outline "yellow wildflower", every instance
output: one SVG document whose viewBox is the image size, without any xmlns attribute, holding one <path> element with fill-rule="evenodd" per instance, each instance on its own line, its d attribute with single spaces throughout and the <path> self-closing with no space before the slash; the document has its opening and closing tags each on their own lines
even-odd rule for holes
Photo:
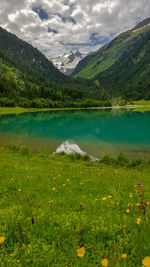
<svg viewBox="0 0 150 267">
<path fill-rule="evenodd" d="M 126 212 L 128 215 L 130 213 L 130 209 L 127 209 Z"/>
<path fill-rule="evenodd" d="M 106 197 L 109 199 L 113 197 L 110 195 Z"/>
<path fill-rule="evenodd" d="M 121 258 L 124 259 L 128 258 L 127 257 L 127 254 L 122 254 Z"/>
<path fill-rule="evenodd" d="M 147 204 L 148 206 L 150 203 L 149 201 L 145 203 Z"/>
<path fill-rule="evenodd" d="M 138 224 L 142 223 L 141 222 L 141 218 L 138 218 L 136 222 Z"/>
<path fill-rule="evenodd" d="M 6 238 L 2 236 L 0 236 L 0 244 L 2 244 L 5 240 Z"/>
<path fill-rule="evenodd" d="M 67 184 L 63 184 L 64 188 L 66 185 Z"/>
<path fill-rule="evenodd" d="M 85 251 L 84 247 L 82 247 L 78 249 L 77 250 L 78 257 L 83 257 L 85 253 Z"/>
<path fill-rule="evenodd" d="M 131 194 L 130 192 L 129 197 L 132 198 L 133 196 L 132 192 Z"/>
<path fill-rule="evenodd" d="M 144 267 L 150 267 L 150 257 L 149 256 L 145 257 L 142 261 L 142 263 Z"/>
<path fill-rule="evenodd" d="M 101 261 L 102 266 L 107 267 L 108 265 L 108 258 L 107 260 L 106 258 Z"/>
<path fill-rule="evenodd" d="M 140 206 L 140 203 L 135 204 L 138 206 Z"/>
<path fill-rule="evenodd" d="M 57 190 L 55 189 L 57 188 L 52 188 L 53 191 Z"/>
<path fill-rule="evenodd" d="M 21 192 L 23 190 L 19 189 L 18 188 L 18 192 Z"/>
<path fill-rule="evenodd" d="M 105 200 L 103 201 L 107 200 L 107 197 L 103 197 L 102 200 Z"/>
</svg>

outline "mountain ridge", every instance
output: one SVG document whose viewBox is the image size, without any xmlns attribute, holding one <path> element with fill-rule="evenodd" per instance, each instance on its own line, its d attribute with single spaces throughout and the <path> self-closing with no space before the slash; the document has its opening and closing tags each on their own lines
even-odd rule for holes
<svg viewBox="0 0 150 267">
<path fill-rule="evenodd" d="M 150 18 L 137 25 L 132 29 L 121 34 L 109 43 L 105 44 L 102 48 L 82 59 L 76 68 L 76 73 L 73 77 L 67 76 L 62 73 L 39 51 L 31 45 L 20 39 L 16 36 L 0 28 L 0 104 L 5 106 L 16 105 L 26 107 L 80 107 L 110 105 L 113 98 L 121 99 L 126 101 L 131 100 L 150 99 L 150 26 L 149 24 Z M 69 58 L 70 62 L 77 54 L 80 58 L 80 52 L 76 52 L 75 56 L 72 52 L 64 54 L 64 57 Z M 77 77 L 78 72 L 85 75 Z"/>
<path fill-rule="evenodd" d="M 97 105 L 102 104 L 96 100 L 98 100 L 104 95 L 104 92 L 98 94 L 96 90 L 100 89 L 92 82 L 82 81 L 76 81 L 71 77 L 69 77 L 60 72 L 40 51 L 11 33 L 0 27 L 0 105 L 3 106 L 14 106 L 14 105 L 26 107 L 75 107 L 86 106 L 93 105 L 94 101 L 97 101 Z"/>
<path fill-rule="evenodd" d="M 64 75 L 60 73 L 57 69 L 39 50 L 28 43 L 19 38 L 15 35 L 0 27 L 0 57 L 7 61 L 11 64 L 16 67 L 18 66 L 18 62 L 19 60 L 20 68 L 24 68 L 24 66 L 29 67 L 29 74 L 31 72 L 30 71 L 34 71 L 35 67 L 38 67 L 42 73 L 46 71 L 48 75 L 49 75 L 51 79 L 56 81 L 59 78 L 65 79 Z M 32 65 L 34 65 L 34 69 L 33 70 Z M 50 73 L 53 72 L 53 75 Z"/>
<path fill-rule="evenodd" d="M 97 51 L 80 61 L 76 67 L 72 74 L 73 77 L 87 78 L 90 79 L 97 75 L 97 74 L 102 72 L 111 67 L 119 57 L 123 50 L 123 48 L 130 39 L 134 38 L 138 35 L 144 30 L 145 31 L 146 31 L 148 27 L 150 30 L 150 18 L 148 18 L 138 24 L 133 28 L 132 29 L 120 34 L 114 39 L 110 42 L 106 44 Z M 114 48 L 111 50 L 112 46 Z"/>
</svg>

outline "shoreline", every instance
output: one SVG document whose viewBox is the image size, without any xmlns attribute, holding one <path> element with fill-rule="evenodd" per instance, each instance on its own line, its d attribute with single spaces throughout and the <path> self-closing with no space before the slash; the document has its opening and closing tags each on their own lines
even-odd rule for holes
<svg viewBox="0 0 150 267">
<path fill-rule="evenodd" d="M 24 156 L 26 156 L 28 154 L 36 155 L 40 155 L 42 153 L 46 154 L 52 157 L 56 156 L 57 157 L 61 156 L 61 157 L 65 156 L 66 158 L 70 158 L 77 155 L 79 156 L 78 159 L 81 159 L 85 157 L 83 156 L 88 156 L 88 161 L 94 162 L 98 161 L 100 162 L 102 158 L 108 157 L 110 161 L 108 164 L 107 160 L 104 164 L 109 165 L 112 159 L 117 159 L 119 155 L 123 156 L 123 158 L 128 160 L 128 162 L 141 161 L 149 164 L 150 167 L 150 155 L 145 156 L 145 157 L 140 153 L 138 153 L 138 155 L 131 154 L 126 151 L 119 150 L 114 153 L 108 152 L 110 151 L 100 153 L 98 154 L 86 152 L 85 153 L 84 155 L 76 152 L 67 154 L 68 153 L 62 152 L 64 151 L 60 152 L 52 151 L 45 147 L 38 149 L 33 149 L 30 145 L 26 144 L 22 145 L 15 145 L 9 144 L 7 145 L 0 145 L 0 152 L 5 152 L 3 151 L 10 152 L 20 153 Z M 95 159 L 93 158 L 98 159 L 95 161 L 89 159 Z"/>
<path fill-rule="evenodd" d="M 40 108 L 31 108 L 13 107 L 0 107 L 0 115 L 17 114 L 25 113 L 30 112 L 38 112 L 55 111 L 59 111 L 76 110 L 96 110 L 113 109 L 146 109 L 150 110 L 150 105 L 127 105 L 125 106 L 112 106 L 96 107 L 74 108 Z"/>
<path fill-rule="evenodd" d="M 121 152 L 126 155 L 127 155 L 129 159 L 143 159 L 150 161 L 150 144 L 138 144 L 134 143 L 130 144 L 113 142 L 109 142 L 100 140 L 96 141 L 92 141 L 90 142 L 86 140 L 75 140 L 72 144 L 72 141 L 70 144 L 78 145 L 80 149 L 86 153 L 87 154 L 95 157 L 98 158 L 104 155 L 108 155 L 112 157 L 115 157 Z M 58 148 L 68 140 L 66 138 L 66 140 L 62 138 L 44 137 L 34 136 L 24 136 L 20 134 L 4 133 L 0 133 L 0 148 L 5 147 L 16 147 L 19 149 L 23 148 L 21 147 L 26 147 L 34 153 L 38 153 L 40 151 L 46 151 L 50 153 L 51 154 L 55 153 Z"/>
<path fill-rule="evenodd" d="M 85 108 L 88 109 L 132 109 L 137 108 L 135 109 L 140 108 L 150 108 L 150 105 L 128 105 L 124 106 L 115 106 L 101 107 L 95 107 Z"/>
</svg>

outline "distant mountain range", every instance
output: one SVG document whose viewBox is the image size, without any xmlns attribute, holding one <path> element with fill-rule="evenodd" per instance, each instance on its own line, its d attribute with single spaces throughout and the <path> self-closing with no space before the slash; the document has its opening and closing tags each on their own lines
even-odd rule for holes
<svg viewBox="0 0 150 267">
<path fill-rule="evenodd" d="M 88 55 L 89 54 L 84 54 L 79 52 L 79 51 L 74 52 L 70 51 L 69 53 L 65 53 L 64 55 L 52 58 L 49 58 L 52 63 L 53 63 L 55 67 L 63 73 L 67 75 L 73 74 L 72 73 L 73 71 L 79 62 L 80 61 Z"/>
<path fill-rule="evenodd" d="M 4 29 L 0 27 L 0 105 L 3 105 L 7 106 L 12 105 L 17 105 L 27 107 L 33 106 L 40 107 L 61 107 L 74 105 L 73 102 L 78 100 L 81 102 L 83 98 L 90 97 L 91 99 L 93 92 L 91 93 L 89 84 L 85 81 L 81 82 L 77 82 L 72 78 L 67 76 L 62 73 L 38 50 L 31 45 L 15 36 Z"/>
<path fill-rule="evenodd" d="M 77 107 L 94 106 L 102 104 L 109 105 L 113 98 L 120 98 L 124 100 L 133 100 L 146 99 L 150 100 L 150 17 L 137 25 L 132 29 L 121 34 L 109 43 L 105 45 L 97 51 L 86 56 L 78 51 L 74 53 L 70 52 L 65 54 L 61 57 L 51 59 L 53 63 L 49 60 L 39 51 L 31 45 L 0 27 L 0 106 L 11 106 L 15 105 L 27 107 Z M 73 73 L 69 76 L 64 75 L 64 73 L 70 74 L 75 66 Z M 57 68 L 53 65 L 55 61 Z M 98 101 L 102 101 L 100 104 Z"/>
</svg>

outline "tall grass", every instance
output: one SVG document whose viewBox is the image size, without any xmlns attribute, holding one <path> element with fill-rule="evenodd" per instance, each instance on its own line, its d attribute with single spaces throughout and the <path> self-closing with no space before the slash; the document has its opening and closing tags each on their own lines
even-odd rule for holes
<svg viewBox="0 0 150 267">
<path fill-rule="evenodd" d="M 100 162 L 91 162 L 87 159 L 83 159 L 76 156 L 69 157 L 60 155 L 52 155 L 45 151 L 35 154 L 24 148 L 20 150 L 16 148 L 11 149 L 3 147 L 0 151 L 1 158 L 0 163 L 0 237 L 6 238 L 2 243 L 0 240 L 0 266 L 68 266 L 82 267 L 89 266 L 120 266 L 135 267 L 142 266 L 142 261 L 146 256 L 150 256 L 150 241 L 149 243 L 150 232 L 150 167 L 146 162 L 141 169 L 136 163 L 129 166 L 129 161 L 122 155 L 118 156 L 113 162 L 105 156 Z"/>
</svg>

